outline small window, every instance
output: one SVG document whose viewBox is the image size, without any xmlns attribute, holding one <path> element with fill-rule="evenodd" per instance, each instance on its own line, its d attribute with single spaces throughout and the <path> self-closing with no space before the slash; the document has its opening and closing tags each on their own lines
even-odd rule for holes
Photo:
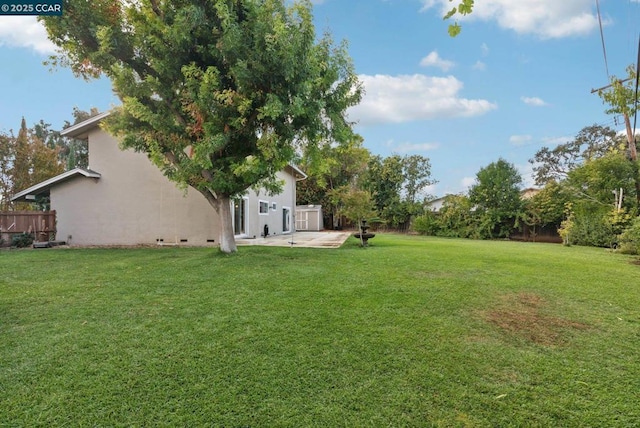
<svg viewBox="0 0 640 428">
<path fill-rule="evenodd" d="M 278 210 L 277 209 L 277 204 L 274 202 L 272 202 L 271 206 L 271 210 L 274 211 Z"/>
<path fill-rule="evenodd" d="M 262 214 L 268 214 L 269 208 L 269 203 L 266 201 L 259 201 L 259 213 Z"/>
</svg>

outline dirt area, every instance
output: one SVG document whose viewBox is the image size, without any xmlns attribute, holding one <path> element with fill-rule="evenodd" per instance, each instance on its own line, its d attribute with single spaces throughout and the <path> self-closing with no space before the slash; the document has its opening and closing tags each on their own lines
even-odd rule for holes
<svg viewBox="0 0 640 428">
<path fill-rule="evenodd" d="M 566 343 L 568 334 L 574 331 L 584 331 L 590 329 L 589 325 L 582 323 L 548 315 L 545 311 L 549 305 L 542 297 L 533 293 L 523 293 L 511 294 L 502 296 L 495 308 L 483 314 L 484 318 L 489 322 L 499 327 L 504 333 L 522 338 L 543 346 L 560 346 Z"/>
</svg>

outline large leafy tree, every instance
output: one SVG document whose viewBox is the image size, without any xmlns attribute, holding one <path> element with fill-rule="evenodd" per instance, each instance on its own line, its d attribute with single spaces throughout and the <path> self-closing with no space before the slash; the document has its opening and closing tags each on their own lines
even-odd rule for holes
<svg viewBox="0 0 640 428">
<path fill-rule="evenodd" d="M 58 148 L 49 148 L 38 136 L 35 130 L 27 128 L 25 119 L 23 117 L 20 129 L 16 137 L 10 136 L 8 144 L 11 153 L 5 162 L 8 167 L 8 176 L 7 183 L 10 184 L 10 193 L 15 194 L 29 187 L 64 172 L 64 168 L 58 159 Z M 33 208 L 28 204 L 21 203 L 14 205 L 13 209 L 28 209 Z M 44 207 L 48 203 L 44 201 Z"/>
<path fill-rule="evenodd" d="M 370 158 L 368 166 L 367 176 L 364 186 L 372 195 L 376 210 L 387 223 L 393 227 L 396 227 L 405 220 L 407 216 L 401 202 L 401 193 L 404 180 L 403 167 L 403 158 L 399 155 L 395 154 L 385 158 L 378 155 Z"/>
<path fill-rule="evenodd" d="M 145 0 L 138 2 L 119 0 L 65 1 L 63 17 L 43 18 L 50 38 L 63 52 L 52 62 L 70 66 L 75 73 L 86 78 L 108 75 L 122 102 L 106 122 L 107 129 L 120 138 L 123 146 L 143 152 L 172 180 L 183 186 L 189 186 L 199 191 L 219 214 L 221 219 L 220 249 L 225 252 L 236 251 L 231 219 L 230 200 L 253 186 L 263 186 L 271 192 L 279 189 L 275 174 L 294 158 L 296 149 L 329 140 L 344 141 L 352 138 L 351 126 L 345 119 L 345 110 L 360 101 L 361 90 L 344 44 L 335 46 L 328 34 L 317 41 L 309 0 L 292 3 L 282 0 Z"/>
<path fill-rule="evenodd" d="M 483 237 L 492 238 L 508 237 L 513 230 L 522 210 L 522 201 L 520 196 L 521 176 L 515 167 L 502 158 L 481 169 L 476 176 L 476 183 L 469 189 L 469 199 L 475 206 L 480 219 L 480 232 Z"/>
<path fill-rule="evenodd" d="M 414 204 L 420 202 L 420 197 L 425 197 L 424 191 L 429 187 L 437 182 L 431 178 L 431 164 L 429 158 L 419 155 L 411 155 L 403 158 L 404 191 L 404 195 L 407 202 Z"/>
<path fill-rule="evenodd" d="M 582 129 L 572 141 L 558 145 L 554 148 L 542 147 L 529 161 L 533 166 L 534 178 L 537 185 L 544 185 L 549 182 L 565 180 L 571 171 L 581 166 L 586 162 L 600 158 L 613 151 L 617 151 L 625 145 L 625 141 L 617 135 L 616 131 L 609 127 L 597 125 L 591 125 Z"/>
<path fill-rule="evenodd" d="M 363 141 L 360 135 L 341 144 L 325 144 L 318 148 L 321 156 L 303 156 L 300 165 L 308 175 L 307 179 L 297 184 L 297 203 L 302 204 L 321 204 L 325 215 L 330 220 L 324 224 L 331 224 L 335 227 L 340 226 L 340 217 L 341 196 L 347 194 L 351 188 L 358 188 L 360 180 L 367 167 L 367 163 L 370 156 L 369 150 L 363 147 Z"/>
<path fill-rule="evenodd" d="M 603 157 L 588 162 L 571 172 L 567 181 L 572 192 L 571 219 L 573 224 L 571 242 L 583 245 L 610 246 L 615 240 L 615 236 L 620 233 L 624 227 L 630 224 L 631 217 L 636 215 L 635 201 L 634 168 L 623 153 L 611 153 Z"/>
<path fill-rule="evenodd" d="M 407 226 L 412 216 L 421 213 L 423 209 L 419 196 L 427 196 L 423 193 L 427 187 L 436 182 L 431 177 L 431 165 L 429 159 L 420 155 L 401 156 L 396 154 L 384 158 L 380 156 L 372 156 L 369 161 L 367 173 L 363 185 L 372 195 L 378 213 L 387 224 L 393 227 Z"/>
<path fill-rule="evenodd" d="M 637 152 L 638 148 L 638 142 L 636 141 L 635 130 L 632 130 L 630 118 L 635 116 L 638 109 L 638 68 L 639 65 L 631 65 L 627 67 L 627 79 L 621 80 L 614 76 L 611 79 L 611 85 L 598 91 L 598 94 L 601 98 L 609 107 L 605 112 L 609 114 L 618 114 L 623 115 L 625 123 L 627 138 L 627 156 L 634 171 L 635 192 L 637 196 L 636 203 L 636 208 L 640 211 L 640 169 Z"/>
<path fill-rule="evenodd" d="M 530 198 L 523 201 L 524 209 L 522 215 L 523 222 L 532 228 L 533 236 L 541 229 L 546 227 L 553 230 L 557 230 L 561 225 L 562 221 L 566 219 L 567 215 L 567 210 L 570 204 L 571 198 L 571 193 L 569 188 L 563 183 L 559 183 L 555 181 L 549 181 L 542 189 Z"/>
<path fill-rule="evenodd" d="M 0 133 L 0 211 L 4 211 L 8 210 L 12 187 L 11 171 L 13 155 L 13 146 L 14 140 L 9 134 Z"/>
<path fill-rule="evenodd" d="M 19 192 L 29 187 L 33 184 L 30 176 L 32 168 L 30 162 L 32 152 L 29 140 L 29 133 L 26 124 L 26 120 L 22 118 L 20 129 L 13 145 L 14 152 L 11 170 L 12 192 L 14 194 Z"/>
<path fill-rule="evenodd" d="M 635 89 L 637 76 L 636 77 L 637 70 L 635 65 L 631 65 L 627 67 L 627 77 L 624 81 L 614 76 L 611 79 L 611 85 L 598 91 L 598 94 L 604 102 L 610 107 L 605 110 L 607 114 L 623 115 L 624 116 L 627 133 L 628 153 L 629 158 L 634 161 L 638 161 L 637 152 L 637 143 L 634 137 L 629 118 L 634 116 L 638 108 L 637 101 L 637 94 Z"/>
</svg>

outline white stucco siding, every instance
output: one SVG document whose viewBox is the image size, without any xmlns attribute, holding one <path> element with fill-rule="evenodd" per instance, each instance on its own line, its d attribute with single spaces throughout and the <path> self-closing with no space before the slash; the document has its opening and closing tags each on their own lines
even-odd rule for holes
<svg viewBox="0 0 640 428">
<path fill-rule="evenodd" d="M 249 201 L 248 208 L 248 216 L 249 222 L 247 236 L 262 236 L 265 224 L 269 226 L 269 235 L 279 235 L 293 232 L 295 228 L 295 206 L 296 197 L 295 193 L 296 183 L 295 178 L 290 172 L 277 172 L 277 178 L 284 181 L 283 191 L 279 194 L 270 196 L 263 190 L 256 193 L 252 190 L 248 192 Z M 290 230 L 287 231 L 283 230 L 283 208 L 289 209 L 290 221 Z M 265 201 L 269 203 L 268 215 L 260 215 L 259 206 L 259 201 Z M 272 206 L 275 202 L 276 209 L 272 211 Z"/>
<path fill-rule="evenodd" d="M 70 245 L 120 245 L 155 244 L 159 238 L 166 243 L 180 242 L 197 245 L 211 244 L 207 240 L 214 240 L 218 244 L 218 216 L 202 195 L 193 190 L 186 192 L 178 188 L 161 173 L 148 159 L 145 154 L 120 150 L 115 139 L 97 128 L 89 134 L 89 167 L 102 175 L 99 180 L 79 178 L 55 187 L 51 191 L 52 208 L 58 211 L 58 239 L 66 240 L 71 236 Z"/>
<path fill-rule="evenodd" d="M 218 245 L 220 232 L 219 216 L 202 195 L 193 189 L 182 190 L 164 176 L 145 154 L 119 148 L 117 140 L 96 126 L 81 135 L 88 135 L 89 147 L 89 168 L 101 175 L 98 179 L 79 176 L 51 187 L 51 207 L 57 211 L 57 239 L 67 241 L 72 245 L 122 245 L 155 244 L 160 240 L 165 243 L 180 243 L 190 245 Z M 263 192 L 248 191 L 246 202 L 246 236 L 260 236 L 267 224 L 270 235 L 286 233 L 283 229 L 283 208 L 290 209 L 290 233 L 295 227 L 296 177 L 300 172 L 288 167 L 285 171 L 278 173 L 278 178 L 285 181 L 282 193 L 270 196 Z M 269 207 L 267 215 L 259 215 L 259 200 L 268 201 Z"/>
</svg>

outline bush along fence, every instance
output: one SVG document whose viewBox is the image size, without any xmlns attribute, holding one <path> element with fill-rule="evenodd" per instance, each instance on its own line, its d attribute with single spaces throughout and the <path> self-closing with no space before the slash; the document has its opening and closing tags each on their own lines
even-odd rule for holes
<svg viewBox="0 0 640 428">
<path fill-rule="evenodd" d="M 27 234 L 32 240 L 39 241 L 49 241 L 55 239 L 56 227 L 56 211 L 46 211 L 42 212 L 34 211 L 11 211 L 7 212 L 0 212 L 0 244 L 5 246 L 12 245 L 15 236 L 21 241 L 25 239 Z"/>
</svg>

